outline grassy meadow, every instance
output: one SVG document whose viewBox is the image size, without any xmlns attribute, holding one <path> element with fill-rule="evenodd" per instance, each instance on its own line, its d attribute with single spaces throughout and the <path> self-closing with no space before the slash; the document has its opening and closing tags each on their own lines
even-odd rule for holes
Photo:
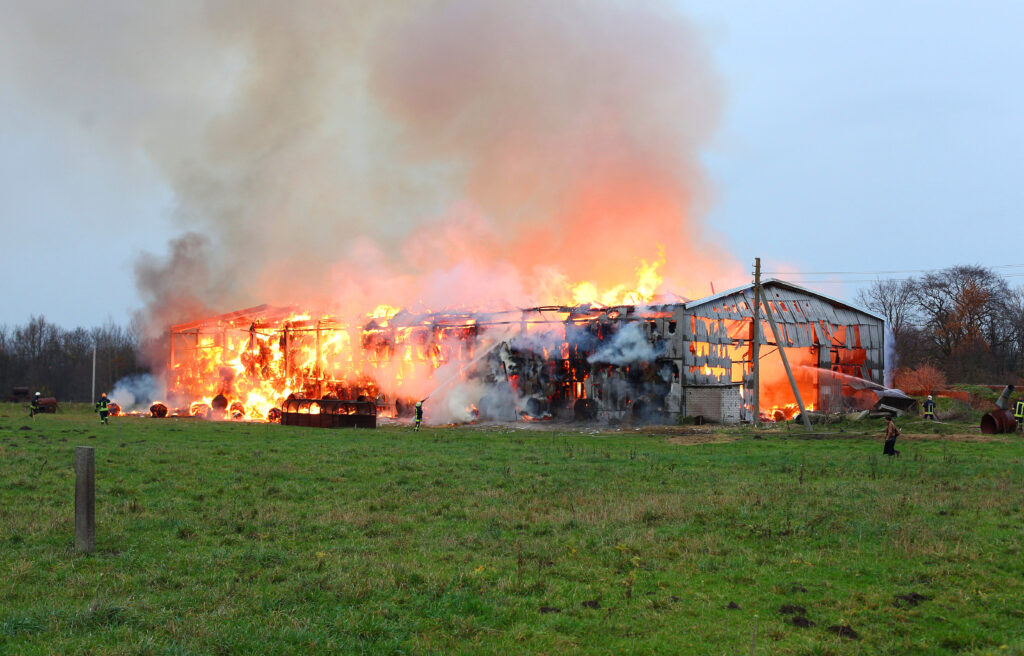
<svg viewBox="0 0 1024 656">
<path fill-rule="evenodd" d="M 0 654 L 865 654 L 1024 654 L 1024 437 L 978 435 L 973 423 L 944 427 L 908 422 L 897 461 L 882 457 L 880 420 L 828 426 L 810 439 L 794 427 L 765 430 L 678 427 L 602 429 L 571 424 L 542 430 L 503 426 L 332 431 L 253 424 L 115 417 L 107 427 L 82 408 L 30 420 L 18 405 L 0 407 Z M 96 447 L 97 551 L 90 556 L 73 549 L 74 446 Z"/>
</svg>

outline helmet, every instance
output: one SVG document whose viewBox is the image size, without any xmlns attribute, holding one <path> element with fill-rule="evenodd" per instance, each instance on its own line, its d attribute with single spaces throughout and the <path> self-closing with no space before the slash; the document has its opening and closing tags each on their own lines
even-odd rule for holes
<svg viewBox="0 0 1024 656">
<path fill-rule="evenodd" d="M 41 396 L 40 392 L 36 392 L 35 395 L 36 397 Z"/>
<path fill-rule="evenodd" d="M 422 401 L 417 401 L 415 405 L 417 407 L 421 407 L 422 405 Z"/>
<path fill-rule="evenodd" d="M 101 393 L 101 397 L 106 398 L 107 396 L 108 395 L 104 392 L 105 393 Z"/>
<path fill-rule="evenodd" d="M 927 399 L 930 400 L 932 400 L 932 396 L 930 395 L 928 395 Z"/>
</svg>

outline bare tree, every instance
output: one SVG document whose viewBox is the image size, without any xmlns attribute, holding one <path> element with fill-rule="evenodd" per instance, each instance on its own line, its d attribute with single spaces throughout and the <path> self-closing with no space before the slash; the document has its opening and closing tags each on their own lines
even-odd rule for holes
<svg viewBox="0 0 1024 656">
<path fill-rule="evenodd" d="M 889 329 L 897 341 L 905 330 L 911 323 L 915 307 L 913 292 L 913 280 L 899 280 L 890 279 L 874 281 L 869 287 L 860 289 L 855 300 L 861 306 L 883 317 Z"/>
<path fill-rule="evenodd" d="M 122 377 L 146 370 L 139 363 L 136 332 L 110 322 L 101 327 L 90 330 L 79 328 L 68 330 L 47 322 L 44 317 L 32 316 L 26 325 L 12 327 L 0 326 L 0 388 L 4 395 L 14 386 L 28 386 L 34 390 L 66 400 L 88 400 L 91 387 L 93 345 L 97 346 L 97 382 L 107 390 Z"/>
<path fill-rule="evenodd" d="M 902 368 L 913 369 L 929 364 L 939 367 L 952 381 L 967 382 L 1000 381 L 1009 375 L 1018 376 L 1021 372 L 1021 359 L 1024 355 L 1024 290 L 1010 290 L 1004 279 L 989 269 L 981 266 L 957 266 L 906 280 L 879 280 L 856 295 L 857 302 L 885 318 L 896 343 L 893 354 Z"/>
<path fill-rule="evenodd" d="M 1004 305 L 1010 294 L 1006 281 L 987 268 L 976 266 L 957 266 L 937 272 L 926 274 L 914 285 L 913 298 L 924 319 L 924 327 L 938 355 L 948 358 L 958 346 L 967 343 L 984 344 L 991 348 L 1001 346 L 1007 337 L 1003 320 L 1005 316 Z"/>
<path fill-rule="evenodd" d="M 1020 377 L 1024 377 L 1024 287 L 1017 287 L 1006 297 L 1004 305 L 1005 319 L 1009 333 L 1006 350 L 1008 370 Z"/>
</svg>

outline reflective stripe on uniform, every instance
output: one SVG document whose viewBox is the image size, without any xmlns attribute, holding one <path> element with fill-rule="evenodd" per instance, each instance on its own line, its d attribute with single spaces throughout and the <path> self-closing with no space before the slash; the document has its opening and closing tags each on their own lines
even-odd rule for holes
<svg viewBox="0 0 1024 656">
<path fill-rule="evenodd" d="M 1015 417 L 1020 420 L 1024 415 L 1024 401 L 1017 401 L 1015 407 Z"/>
</svg>

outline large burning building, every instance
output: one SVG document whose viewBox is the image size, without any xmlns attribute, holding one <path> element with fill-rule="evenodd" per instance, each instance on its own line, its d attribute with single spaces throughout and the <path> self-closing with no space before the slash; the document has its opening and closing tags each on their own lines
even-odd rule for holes
<svg viewBox="0 0 1024 656">
<path fill-rule="evenodd" d="M 373 401 L 382 415 L 406 415 L 415 401 L 429 397 L 427 417 L 438 421 L 573 419 L 634 419 L 669 422 L 688 415 L 731 424 L 752 419 L 754 409 L 752 351 L 754 288 L 750 284 L 697 300 L 627 305 L 547 306 L 496 312 L 409 312 L 383 306 L 354 324 L 328 314 L 316 316 L 290 308 L 260 306 L 172 327 L 166 383 L 171 403 L 186 412 L 204 414 L 219 405 L 226 416 L 261 420 L 273 416 L 287 397 Z M 880 317 L 840 301 L 773 278 L 761 284 L 760 416 L 774 420 L 794 417 L 798 407 L 778 349 L 785 350 L 803 400 L 809 408 L 827 412 L 853 407 L 863 385 L 883 382 L 883 322 Z M 765 317 L 770 311 L 783 344 L 777 343 Z"/>
</svg>

